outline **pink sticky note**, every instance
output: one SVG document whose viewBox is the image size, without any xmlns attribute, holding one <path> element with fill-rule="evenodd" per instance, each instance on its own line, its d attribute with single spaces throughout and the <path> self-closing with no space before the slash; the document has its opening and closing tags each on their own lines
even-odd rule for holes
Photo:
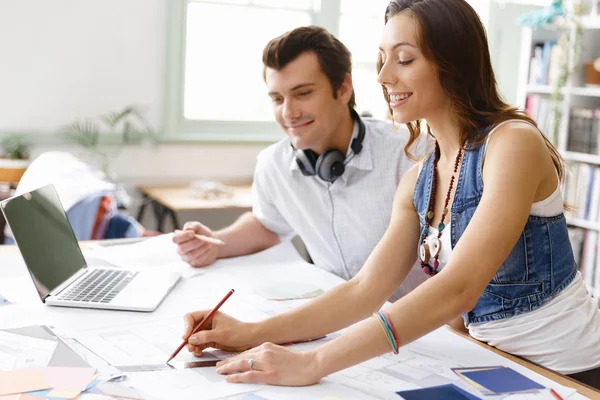
<svg viewBox="0 0 600 400">
<path fill-rule="evenodd" d="M 51 386 L 51 388 L 57 391 L 76 391 L 81 392 L 85 390 L 91 379 L 94 375 L 96 371 L 94 368 L 80 368 L 58 367 L 46 367 L 41 368 Z"/>
<path fill-rule="evenodd" d="M 0 395 L 4 395 L 13 394 L 46 389 L 52 388 L 52 386 L 41 369 L 39 368 L 28 368 L 19 370 L 5 371 L 0 372 Z"/>
</svg>

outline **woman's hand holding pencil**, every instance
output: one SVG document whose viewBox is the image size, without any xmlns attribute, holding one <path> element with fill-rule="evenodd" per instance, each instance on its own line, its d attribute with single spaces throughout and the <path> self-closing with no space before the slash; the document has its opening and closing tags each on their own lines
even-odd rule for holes
<svg viewBox="0 0 600 400">
<path fill-rule="evenodd" d="M 217 311 L 202 327 L 198 332 L 190 336 L 193 330 L 204 318 L 208 314 L 210 310 L 203 310 L 189 313 L 185 315 L 184 320 L 185 325 L 183 339 L 188 339 L 186 346 L 188 350 L 196 356 L 201 356 L 204 349 L 209 347 L 224 350 L 230 352 L 239 352 L 244 351 L 258 344 L 252 342 L 250 324 L 242 322 L 226 314 Z"/>
<path fill-rule="evenodd" d="M 206 226 L 198 222 L 188 222 L 184 225 L 183 230 L 175 230 L 172 241 L 177 245 L 177 252 L 186 263 L 193 267 L 203 267 L 211 264 L 219 257 L 219 247 L 226 244 L 221 240 Z"/>
</svg>

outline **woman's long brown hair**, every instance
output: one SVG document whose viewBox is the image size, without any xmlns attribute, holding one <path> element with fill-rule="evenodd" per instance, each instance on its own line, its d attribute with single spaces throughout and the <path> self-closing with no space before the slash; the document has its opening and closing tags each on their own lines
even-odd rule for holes
<svg viewBox="0 0 600 400">
<path fill-rule="evenodd" d="M 489 126 L 494 126 L 504 121 L 514 119 L 528 122 L 537 127 L 536 123 L 523 112 L 505 103 L 498 92 L 497 85 L 491 62 L 485 30 L 476 12 L 465 0 L 392 0 L 387 7 L 385 15 L 385 23 L 397 14 L 406 13 L 412 15 L 420 28 L 417 34 L 418 46 L 426 59 L 438 68 L 440 84 L 453 105 L 461 130 L 461 143 L 468 144 L 470 149 L 480 147 L 485 141 L 488 133 L 478 134 L 477 131 Z M 542 133 L 560 180 L 564 178 L 564 160 L 554 146 Z M 407 156 L 414 159 L 408 150 L 420 137 L 422 130 L 421 121 L 406 123 L 411 135 L 404 149 Z M 376 64 L 378 73 L 383 65 L 379 56 Z M 382 86 L 386 101 L 388 97 L 386 89 Z M 431 131 L 428 125 L 427 130 L 431 136 Z"/>
</svg>

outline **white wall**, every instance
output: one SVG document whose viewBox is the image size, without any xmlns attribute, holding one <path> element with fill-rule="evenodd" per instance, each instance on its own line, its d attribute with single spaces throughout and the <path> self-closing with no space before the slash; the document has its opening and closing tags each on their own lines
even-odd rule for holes
<svg viewBox="0 0 600 400">
<path fill-rule="evenodd" d="M 499 3 L 495 1 L 491 3 L 490 14 L 490 21 L 488 27 L 488 39 L 492 61 L 498 86 L 506 102 L 513 105 L 518 105 L 517 92 L 519 73 L 519 57 L 521 45 L 523 27 L 519 25 L 517 21 L 519 17 L 533 10 L 539 10 L 542 6 L 523 3 Z"/>
<path fill-rule="evenodd" d="M 17 131 L 52 132 L 79 117 L 89 117 L 119 109 L 128 104 L 142 104 L 147 106 L 150 122 L 158 129 L 162 126 L 164 90 L 166 34 L 166 0 L 0 0 L 0 111 L 0 132 Z"/>
<path fill-rule="evenodd" d="M 118 180 L 125 183 L 140 184 L 185 184 L 197 179 L 220 180 L 226 183 L 249 183 L 252 178 L 257 154 L 265 146 L 257 145 L 216 145 L 164 145 L 149 147 L 130 146 L 118 149 L 113 155 L 111 164 Z M 60 150 L 65 150 L 85 160 L 90 160 L 86 155 L 76 148 L 63 146 Z M 43 152 L 57 149 L 46 146 L 37 146 L 33 152 L 33 158 Z"/>
<path fill-rule="evenodd" d="M 79 118 L 87 118 L 118 110 L 129 104 L 140 104 L 146 108 L 148 120 L 157 131 L 162 132 L 164 124 L 168 0 L 0 0 L 0 134 L 15 132 L 55 134 L 63 126 Z M 112 162 L 117 176 L 124 181 L 145 183 L 188 182 L 194 179 L 209 178 L 230 181 L 249 181 L 254 168 L 256 155 L 264 145 L 163 145 L 155 147 L 133 147 L 122 149 Z M 33 156 L 52 148 L 46 145 L 33 148 Z M 66 148 L 70 152 L 79 155 L 77 148 Z"/>
</svg>

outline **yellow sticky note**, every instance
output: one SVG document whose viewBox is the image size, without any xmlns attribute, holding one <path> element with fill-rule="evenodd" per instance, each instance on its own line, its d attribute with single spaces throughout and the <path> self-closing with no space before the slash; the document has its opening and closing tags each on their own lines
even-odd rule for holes
<svg viewBox="0 0 600 400">
<path fill-rule="evenodd" d="M 64 390 L 54 390 L 49 393 L 48 392 L 48 397 L 53 398 L 72 399 L 78 396 L 81 392 L 82 391 Z"/>
</svg>

